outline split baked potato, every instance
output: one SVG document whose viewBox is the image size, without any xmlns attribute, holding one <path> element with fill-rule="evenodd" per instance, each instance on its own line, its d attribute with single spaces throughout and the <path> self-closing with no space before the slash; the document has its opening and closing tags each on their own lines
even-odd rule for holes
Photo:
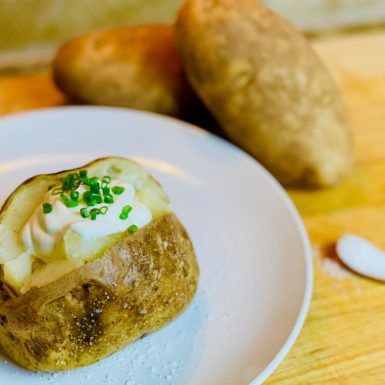
<svg viewBox="0 0 385 385">
<path fill-rule="evenodd" d="M 0 344 L 11 358 L 25 368 L 40 371 L 60 371 L 91 364 L 165 325 L 180 313 L 191 302 L 197 287 L 199 271 L 192 244 L 186 231 L 170 208 L 167 196 L 159 184 L 138 164 L 122 158 L 106 158 L 97 160 L 81 168 L 53 174 L 36 176 L 19 186 L 2 207 L 0 214 Z"/>
</svg>

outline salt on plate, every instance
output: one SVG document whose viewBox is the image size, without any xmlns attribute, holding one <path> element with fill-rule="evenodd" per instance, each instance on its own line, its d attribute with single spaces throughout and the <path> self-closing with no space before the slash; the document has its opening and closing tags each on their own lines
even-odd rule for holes
<svg viewBox="0 0 385 385">
<path fill-rule="evenodd" d="M 336 250 L 339 257 L 345 264 L 353 270 L 365 276 L 380 280 L 385 281 L 385 252 L 381 250 L 365 239 L 354 235 L 347 234 L 340 238 L 337 243 Z"/>
</svg>

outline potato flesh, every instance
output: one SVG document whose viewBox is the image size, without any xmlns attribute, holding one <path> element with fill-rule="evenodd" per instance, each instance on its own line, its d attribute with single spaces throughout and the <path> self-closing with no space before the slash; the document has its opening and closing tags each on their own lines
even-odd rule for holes
<svg viewBox="0 0 385 385">
<path fill-rule="evenodd" d="M 67 257 L 69 259 L 81 260 L 88 261 L 95 259 L 102 253 L 114 244 L 118 242 L 124 235 L 124 233 L 113 234 L 103 237 L 95 239 L 84 239 L 78 234 L 72 231 L 68 231 L 64 238 L 64 246 Z"/>
<path fill-rule="evenodd" d="M 4 269 L 4 280 L 15 289 L 20 289 L 30 277 L 32 272 L 32 262 L 33 260 L 31 254 L 26 251 L 16 258 L 4 263 L 3 271 Z"/>
<path fill-rule="evenodd" d="M 0 223 L 0 265 L 10 260 L 17 258 L 24 251 L 22 245 L 20 244 L 18 234 L 10 229 L 6 226 Z"/>
<path fill-rule="evenodd" d="M 42 204 L 42 198 L 51 184 L 59 185 L 61 178 L 69 173 L 87 168 L 89 177 L 109 175 L 113 179 L 118 179 L 132 184 L 135 188 L 138 200 L 150 209 L 154 219 L 170 211 L 167 197 L 160 185 L 139 165 L 131 161 L 121 158 L 107 158 L 98 160 L 78 169 L 70 170 L 59 174 L 43 175 L 37 176 L 20 186 L 10 197 L 3 207 L 0 213 L 0 262 L 15 259 L 25 251 L 20 244 L 20 234 L 21 230 L 36 208 Z M 93 241 L 85 240 L 69 231 L 64 238 L 63 249 L 71 266 L 71 260 L 89 261 L 95 259 L 107 249 L 120 240 L 124 235 L 123 233 L 113 234 Z M 63 263 L 66 261 L 55 261 L 54 257 L 52 262 L 45 266 L 44 274 L 41 273 L 40 269 L 24 278 L 24 282 L 28 281 L 40 287 L 47 282 L 47 277 L 52 276 L 56 279 L 61 278 L 55 262 Z M 9 280 L 4 281 L 18 291 L 21 284 L 14 285 L 19 282 L 18 273 L 14 272 L 14 279 L 10 276 Z M 67 274 L 66 269 L 62 269 L 62 275 Z M 21 271 L 25 271 L 24 266 L 20 266 Z"/>
<path fill-rule="evenodd" d="M 77 269 L 81 267 L 84 263 L 83 261 L 78 259 L 79 260 L 65 260 L 55 261 L 48 264 L 37 270 L 31 275 L 24 280 L 24 284 L 19 291 L 23 294 L 28 291 L 32 287 L 36 287 L 40 288 L 45 286 L 51 283 Z"/>
</svg>

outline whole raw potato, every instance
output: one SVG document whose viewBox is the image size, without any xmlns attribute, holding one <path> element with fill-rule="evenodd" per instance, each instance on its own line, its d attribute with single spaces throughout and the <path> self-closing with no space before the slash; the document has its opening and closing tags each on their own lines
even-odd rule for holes
<svg viewBox="0 0 385 385">
<path fill-rule="evenodd" d="M 232 140 L 260 161 L 284 184 L 316 187 L 333 185 L 350 171 L 353 161 L 352 137 L 345 118 L 344 109 L 337 89 L 330 76 L 303 36 L 289 24 L 254 0 L 187 0 L 180 12 L 177 23 L 177 40 L 188 78 L 198 94 Z"/>
<path fill-rule="evenodd" d="M 73 100 L 84 103 L 125 107 L 155 112 L 170 115 L 183 115 L 187 108 L 197 104 L 197 99 L 184 74 L 180 56 L 176 49 L 174 41 L 174 27 L 170 25 L 154 24 L 135 27 L 122 27 L 91 33 L 71 40 L 60 49 L 53 63 L 53 73 L 54 79 L 59 88 Z"/>
</svg>

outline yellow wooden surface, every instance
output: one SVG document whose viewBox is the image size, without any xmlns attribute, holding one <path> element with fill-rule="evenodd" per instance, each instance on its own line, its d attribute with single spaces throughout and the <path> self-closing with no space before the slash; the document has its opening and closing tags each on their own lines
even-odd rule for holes
<svg viewBox="0 0 385 385">
<path fill-rule="evenodd" d="M 342 91 L 355 136 L 357 159 L 356 169 L 352 176 L 335 188 L 321 191 L 289 191 L 303 218 L 309 233 L 314 250 L 315 278 L 314 294 L 308 318 L 298 339 L 290 353 L 266 384 L 298 385 L 302 384 L 321 385 L 331 384 L 344 385 L 385 385 L 385 284 L 356 276 L 342 269 L 335 258 L 334 245 L 341 233 L 349 232 L 364 236 L 385 249 L 385 31 L 327 39 L 313 43 L 315 47 L 335 77 Z M 53 86 L 48 74 L 18 76 L 0 76 L 0 116 L 28 109 L 63 104 L 66 100 Z"/>
</svg>

